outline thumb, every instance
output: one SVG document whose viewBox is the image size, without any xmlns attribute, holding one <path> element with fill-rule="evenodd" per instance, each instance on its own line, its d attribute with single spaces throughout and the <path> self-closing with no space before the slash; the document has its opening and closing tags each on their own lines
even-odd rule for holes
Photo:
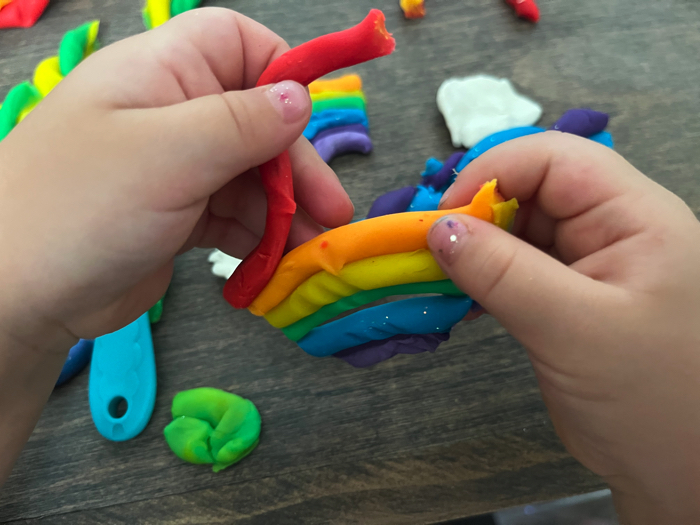
<svg viewBox="0 0 700 525">
<path fill-rule="evenodd" d="M 564 343 L 570 346 L 572 333 L 584 323 L 580 320 L 593 319 L 596 305 L 607 291 L 606 285 L 576 272 L 547 254 L 491 224 L 467 215 L 456 214 L 443 217 L 433 225 L 428 235 L 428 243 L 435 258 L 446 274 L 457 286 L 485 308 L 492 315 L 514 336 L 529 348 L 549 347 L 562 348 Z"/>
<path fill-rule="evenodd" d="M 310 118 L 312 104 L 309 93 L 304 86 L 292 81 L 284 81 L 277 84 L 243 91 L 234 91 L 197 98 L 173 106 L 147 111 L 159 111 L 157 145 L 168 150 L 155 158 L 165 159 L 170 164 L 169 177 L 176 173 L 182 174 L 181 183 L 190 187 L 190 194 L 198 198 L 208 197 L 236 176 L 277 156 L 290 147 L 301 135 Z"/>
</svg>

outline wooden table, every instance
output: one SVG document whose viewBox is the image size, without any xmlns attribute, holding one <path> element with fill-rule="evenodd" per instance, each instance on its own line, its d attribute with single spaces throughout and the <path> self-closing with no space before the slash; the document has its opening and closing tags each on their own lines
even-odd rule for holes
<svg viewBox="0 0 700 525">
<path fill-rule="evenodd" d="M 88 406 L 87 372 L 54 394 L 0 498 L 0 520 L 49 523 L 302 523 L 430 523 L 538 500 L 556 498 L 601 488 L 602 482 L 575 462 L 561 447 L 551 427 L 524 349 L 490 318 L 457 327 L 450 342 L 433 355 L 402 356 L 368 370 L 356 370 L 338 360 L 310 358 L 263 320 L 230 308 L 221 297 L 222 282 L 211 275 L 204 251 L 180 257 L 162 321 L 154 330 L 159 384 L 154 416 L 143 434 L 128 443 L 112 443 L 102 438 L 93 427 Z M 484 72 L 512 79 L 521 91 L 542 103 L 547 126 L 569 107 L 590 106 L 610 113 L 618 151 L 700 211 L 700 186 L 696 170 L 700 162 L 700 4 L 695 0 L 540 0 L 543 21 L 537 27 L 517 20 L 501 0 L 429 1 L 424 21 L 403 21 L 396 1 L 222 0 L 214 3 L 234 8 L 271 27 L 294 45 L 321 34 L 353 25 L 375 6 L 384 8 L 399 46 L 394 56 L 356 68 L 364 77 L 375 150 L 370 157 L 348 156 L 333 163 L 361 215 L 380 192 L 417 182 L 424 161 L 431 156 L 445 158 L 453 150 L 434 100 L 438 86 L 446 77 Z M 262 412 L 263 432 L 259 448 L 245 461 L 219 474 L 181 462 L 169 450 L 162 436 L 175 392 L 199 386 L 219 387 L 252 399 Z M 87 20 L 102 19 L 102 42 L 112 42 L 142 31 L 138 0 L 54 0 L 36 28 L 0 32 L 0 95 L 30 75 L 36 63 L 55 52 L 62 33 Z"/>
</svg>

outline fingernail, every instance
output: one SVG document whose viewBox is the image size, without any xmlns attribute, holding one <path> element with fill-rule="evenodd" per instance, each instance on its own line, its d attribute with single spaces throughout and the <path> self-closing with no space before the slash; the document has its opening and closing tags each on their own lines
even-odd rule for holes
<svg viewBox="0 0 700 525">
<path fill-rule="evenodd" d="M 435 257 L 447 265 L 451 265 L 456 258 L 456 254 L 465 242 L 469 232 L 468 228 L 455 215 L 448 215 L 440 219 L 434 223 L 429 233 L 428 238 L 429 245 Z"/>
<path fill-rule="evenodd" d="M 441 206 L 447 199 L 449 195 L 452 190 L 453 186 L 449 186 L 443 194 L 439 202 L 439 206 Z"/>
<path fill-rule="evenodd" d="M 294 123 L 305 117 L 311 104 L 309 92 L 299 83 L 292 81 L 283 81 L 271 87 L 267 92 L 267 94 L 272 104 L 282 117 L 285 123 Z"/>
</svg>

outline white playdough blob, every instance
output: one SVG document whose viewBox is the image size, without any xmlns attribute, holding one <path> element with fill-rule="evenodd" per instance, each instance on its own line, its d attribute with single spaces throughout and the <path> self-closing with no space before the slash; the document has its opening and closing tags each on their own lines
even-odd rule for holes
<svg viewBox="0 0 700 525">
<path fill-rule="evenodd" d="M 494 133 L 517 127 L 534 125 L 541 118 L 542 108 L 537 103 L 517 93 L 508 79 L 500 79 L 486 75 L 476 75 L 468 77 L 447 79 L 443 82 L 437 92 L 437 105 L 444 117 L 454 146 L 471 148 L 481 140 Z"/>
<path fill-rule="evenodd" d="M 214 250 L 209 255 L 208 260 L 212 265 L 212 273 L 217 276 L 228 279 L 234 272 L 237 267 L 241 262 L 241 260 L 226 254 L 218 250 Z"/>
</svg>

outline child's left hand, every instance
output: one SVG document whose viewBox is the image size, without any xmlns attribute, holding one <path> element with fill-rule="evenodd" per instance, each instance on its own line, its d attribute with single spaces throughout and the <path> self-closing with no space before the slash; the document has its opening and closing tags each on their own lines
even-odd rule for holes
<svg viewBox="0 0 700 525">
<path fill-rule="evenodd" d="M 157 29 L 107 47 L 80 64 L 0 145 L 0 330 L 10 330 L 12 338 L 42 346 L 48 327 L 88 339 L 118 329 L 142 314 L 163 295 L 171 278 L 174 256 L 193 247 L 215 247 L 242 259 L 262 238 L 267 202 L 255 167 L 291 147 L 296 199 L 300 206 L 290 236 L 290 246 L 303 242 L 323 231 L 320 226 L 337 227 L 352 219 L 353 206 L 334 174 L 301 135 L 312 110 L 308 92 L 293 81 L 251 90 L 268 63 L 289 48 L 281 38 L 252 20 L 228 10 L 211 8 L 187 13 Z"/>
</svg>

